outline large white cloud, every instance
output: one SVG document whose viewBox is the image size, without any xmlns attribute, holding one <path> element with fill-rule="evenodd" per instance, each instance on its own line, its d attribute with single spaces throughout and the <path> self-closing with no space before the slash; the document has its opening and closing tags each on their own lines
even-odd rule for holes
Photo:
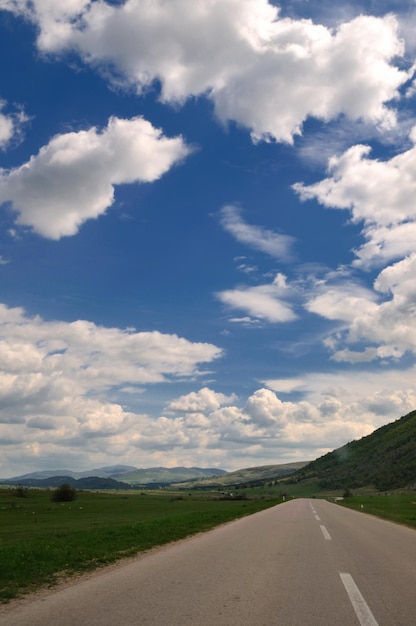
<svg viewBox="0 0 416 626">
<path fill-rule="evenodd" d="M 294 134 L 301 132 L 302 124 L 309 115 L 328 121 L 344 114 L 353 119 L 359 118 L 389 127 L 395 123 L 395 113 L 385 105 L 398 96 L 398 89 L 409 79 L 409 74 L 394 65 L 395 57 L 404 55 L 403 45 L 399 38 L 397 21 L 391 14 L 384 17 L 359 16 L 334 30 L 307 20 L 283 19 L 279 17 L 279 9 L 265 0 L 179 0 L 144 2 L 129 0 L 118 6 L 101 1 L 73 0 L 57 3 L 52 0 L 35 0 L 30 5 L 23 0 L 5 0 L 2 7 L 25 15 L 36 23 L 39 29 L 37 45 L 46 54 L 58 54 L 70 49 L 76 50 L 85 61 L 97 68 L 114 81 L 134 85 L 139 93 L 157 80 L 161 84 L 161 99 L 167 102 L 179 102 L 193 95 L 205 94 L 213 100 L 218 116 L 223 120 L 233 120 L 251 129 L 254 138 L 273 138 L 279 141 L 292 142 Z"/>
<path fill-rule="evenodd" d="M 125 463 L 144 466 L 179 464 L 232 468 L 314 458 L 353 439 L 369 434 L 373 429 L 410 411 L 415 405 L 414 370 L 385 370 L 377 373 L 311 374 L 300 379 L 263 381 L 266 385 L 240 401 L 234 394 L 225 394 L 207 386 L 168 401 L 166 415 L 140 413 L 110 398 L 123 384 L 145 387 L 156 382 L 196 377 L 200 363 L 209 363 L 221 355 L 221 350 L 209 344 L 195 344 L 171 335 L 144 333 L 99 327 L 88 322 L 50 322 L 26 316 L 23 310 L 0 306 L 1 355 L 0 364 L 1 445 L 0 476 L 12 475 L 45 467 L 83 469 L 110 463 Z M 299 400 L 285 401 L 274 392 L 299 390 L 303 397 Z M 389 286 L 395 281 L 395 277 L 386 277 Z"/>
<path fill-rule="evenodd" d="M 221 349 L 211 344 L 191 342 L 175 335 L 163 334 L 157 331 L 139 332 L 98 326 L 92 322 L 80 320 L 71 323 L 59 322 L 47 322 L 39 318 L 28 318 L 22 309 L 10 309 L 0 304 L 0 385 L 5 389 L 18 388 L 18 394 L 23 388 L 25 394 L 32 393 L 32 389 L 46 389 L 49 396 L 57 389 L 59 394 L 63 388 L 78 393 L 102 391 L 124 383 L 137 385 L 167 381 L 173 378 L 198 376 L 198 363 L 208 363 L 222 355 Z M 34 382 L 28 385 L 26 377 Z"/>
<path fill-rule="evenodd" d="M 17 223 L 33 228 L 40 235 L 53 239 L 75 234 L 85 221 L 103 214 L 114 201 L 114 186 L 125 183 L 154 182 L 191 151 L 180 137 L 168 138 L 143 118 L 123 119 L 114 117 L 109 120 L 107 127 L 101 130 L 94 127 L 87 130 L 57 135 L 23 166 L 9 170 L 0 170 L 0 203 L 10 202 L 18 214 Z"/>
<path fill-rule="evenodd" d="M 48 322 L 38 317 L 30 318 L 19 308 L 13 309 L 0 305 L 0 441 L 4 447 L 3 459 L 0 463 L 0 471 L 4 472 L 6 467 L 56 462 L 61 466 L 64 459 L 78 463 L 105 462 L 105 458 L 132 453 L 135 444 L 152 426 L 153 420 L 148 416 L 136 413 L 114 399 L 123 395 L 124 385 L 140 391 L 150 385 L 195 379 L 203 374 L 203 367 L 223 355 L 221 349 L 211 344 L 191 342 L 175 335 L 100 327 L 91 322 L 79 320 L 72 323 L 53 321 Z"/>
</svg>

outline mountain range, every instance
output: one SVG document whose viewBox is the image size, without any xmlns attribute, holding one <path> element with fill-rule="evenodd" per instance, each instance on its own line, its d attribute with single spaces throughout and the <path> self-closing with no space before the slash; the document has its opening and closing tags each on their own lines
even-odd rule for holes
<svg viewBox="0 0 416 626">
<path fill-rule="evenodd" d="M 45 470 L 1 480 L 0 484 L 45 487 L 55 487 L 66 482 L 79 489 L 125 489 L 174 485 L 180 484 L 184 487 L 212 488 L 248 485 L 252 486 L 261 485 L 270 480 L 281 480 L 298 483 L 313 482 L 323 489 L 339 489 L 369 486 L 381 491 L 405 488 L 416 488 L 416 410 L 399 419 L 376 430 L 370 435 L 359 440 L 353 441 L 313 461 L 252 467 L 231 472 L 215 468 L 157 467 L 141 469 L 133 466 L 123 465 L 116 465 L 97 468 L 84 472 L 78 472 L 66 469 Z"/>
<path fill-rule="evenodd" d="M 224 470 L 212 468 L 205 469 L 196 467 L 177 467 L 171 468 L 157 467 L 142 469 L 133 466 L 121 465 L 114 465 L 97 468 L 82 472 L 78 472 L 67 469 L 60 469 L 44 470 L 0 480 L 0 484 L 46 487 L 54 487 L 65 482 L 79 489 L 128 489 L 139 486 L 151 486 L 174 484 L 208 477 L 213 478 L 227 474 Z"/>
</svg>

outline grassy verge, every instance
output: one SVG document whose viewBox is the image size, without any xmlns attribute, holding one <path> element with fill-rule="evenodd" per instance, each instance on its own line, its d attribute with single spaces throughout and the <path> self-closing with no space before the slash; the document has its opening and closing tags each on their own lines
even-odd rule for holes
<svg viewBox="0 0 416 626">
<path fill-rule="evenodd" d="M 354 496 L 340 501 L 341 505 L 381 517 L 395 522 L 400 523 L 416 528 L 416 492 L 409 494 L 378 495 L 370 496 Z"/>
<path fill-rule="evenodd" d="M 45 585 L 53 585 L 60 576 L 91 570 L 119 559 L 187 536 L 223 523 L 264 509 L 278 503 L 276 499 L 222 500 L 191 494 L 181 495 L 145 493 L 125 494 L 113 493 L 79 492 L 75 501 L 68 503 L 55 503 L 50 500 L 51 492 L 29 489 L 25 498 L 17 497 L 14 490 L 0 490 L 0 601 L 4 602 Z"/>
</svg>

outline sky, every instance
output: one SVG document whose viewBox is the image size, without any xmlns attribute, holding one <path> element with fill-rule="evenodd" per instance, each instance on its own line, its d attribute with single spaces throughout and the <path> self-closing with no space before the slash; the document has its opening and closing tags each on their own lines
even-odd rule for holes
<svg viewBox="0 0 416 626">
<path fill-rule="evenodd" d="M 337 2 L 323 0 L 67 0 L 0 0 L 0 478 L 57 467 L 83 471 L 106 465 L 219 467 L 225 470 L 314 459 L 416 409 L 416 4 L 413 0 Z"/>
</svg>

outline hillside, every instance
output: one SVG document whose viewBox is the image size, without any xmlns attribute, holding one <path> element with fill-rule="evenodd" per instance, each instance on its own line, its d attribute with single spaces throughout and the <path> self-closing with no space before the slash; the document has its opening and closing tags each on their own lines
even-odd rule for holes
<svg viewBox="0 0 416 626">
<path fill-rule="evenodd" d="M 122 480 L 133 486 L 138 485 L 143 486 L 153 484 L 153 485 L 174 484 L 208 477 L 211 478 L 224 475 L 226 471 L 212 468 L 205 468 L 191 467 L 193 468 L 179 467 L 168 468 L 162 467 L 154 467 L 145 469 L 136 469 L 129 472 L 117 475 L 117 479 Z"/>
<path fill-rule="evenodd" d="M 205 478 L 181 485 L 185 487 L 191 486 L 202 489 L 228 487 L 259 486 L 264 484 L 265 481 L 277 480 L 290 475 L 307 464 L 306 460 L 305 462 L 295 462 L 291 463 L 251 467 L 226 473 L 216 477 Z"/>
<path fill-rule="evenodd" d="M 416 485 L 416 410 L 407 415 L 378 429 L 368 436 L 359 440 L 353 441 L 311 462 L 291 476 L 291 481 L 318 481 L 321 488 L 328 489 L 356 488 L 366 486 L 373 486 L 380 491 L 402 488 Z"/>
</svg>

